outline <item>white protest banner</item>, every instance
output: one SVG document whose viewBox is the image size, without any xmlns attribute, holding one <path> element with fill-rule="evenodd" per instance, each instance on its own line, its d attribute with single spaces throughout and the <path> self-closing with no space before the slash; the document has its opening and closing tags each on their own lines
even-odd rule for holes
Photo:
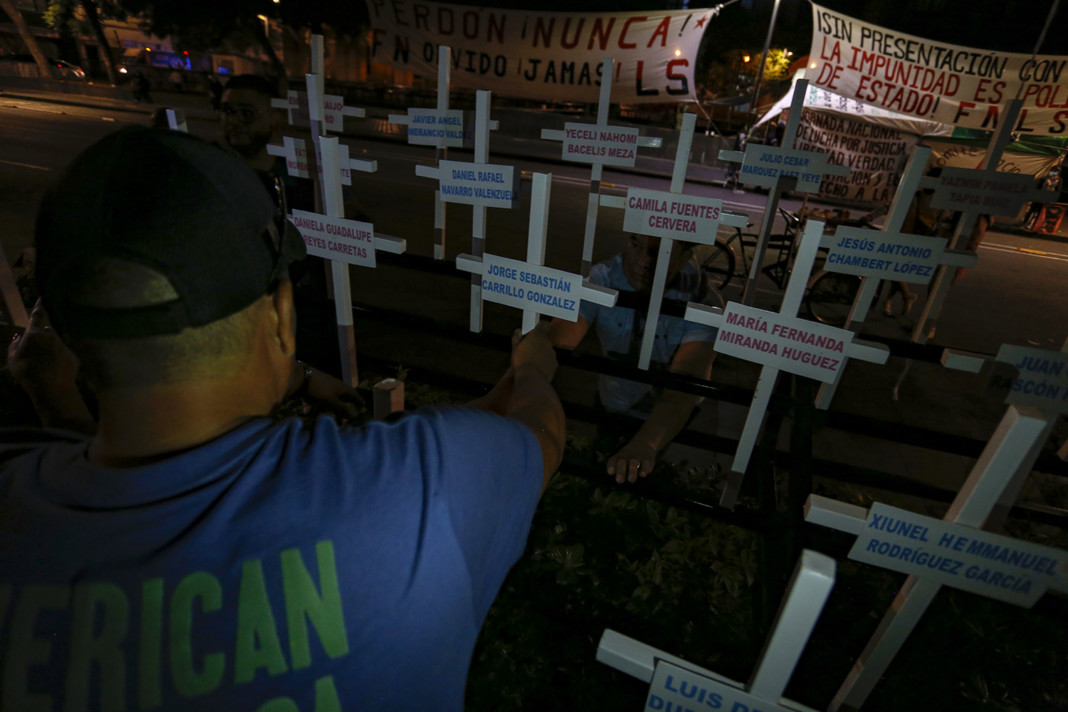
<svg viewBox="0 0 1068 712">
<path fill-rule="evenodd" d="M 458 109 L 441 109 L 409 108 L 408 113 L 408 143 L 414 145 L 426 145 L 440 148 L 453 147 L 462 147 L 464 134 L 463 127 L 463 111 Z"/>
<path fill-rule="evenodd" d="M 291 221 L 299 230 L 307 248 L 308 254 L 350 264 L 374 268 L 376 264 L 375 259 L 375 244 L 373 224 L 298 210 L 292 210 Z"/>
<path fill-rule="evenodd" d="M 934 270 L 943 260 L 945 239 L 907 234 L 881 232 L 864 228 L 838 226 L 834 236 L 835 241 L 828 253 L 824 267 L 831 271 L 881 279 L 890 279 L 911 283 L 926 284 L 933 278 Z"/>
<path fill-rule="evenodd" d="M 810 67 L 806 75 L 813 85 L 879 107 L 948 124 L 991 130 L 1000 128 L 999 121 L 1008 102 L 1019 94 L 1024 104 L 1015 130 L 1042 135 L 1063 133 L 1068 127 L 1068 57 L 1005 53 L 953 45 L 895 32 L 813 4 L 813 35 L 810 50 Z"/>
<path fill-rule="evenodd" d="M 636 127 L 608 126 L 565 122 L 562 156 L 564 160 L 597 164 L 634 167 L 636 161 L 639 131 Z"/>
<path fill-rule="evenodd" d="M 723 208 L 722 200 L 646 189 L 630 188 L 627 193 L 623 229 L 627 232 L 704 244 L 714 244 Z"/>
<path fill-rule="evenodd" d="M 863 532 L 858 537 L 848 555 L 850 559 L 936 580 L 943 584 L 1029 608 L 1051 587 L 1062 589 L 1068 586 L 1068 552 L 921 515 L 876 502 L 870 508 Z"/>
<path fill-rule="evenodd" d="M 511 208 L 516 197 L 513 166 L 463 162 L 443 160 L 439 162 L 437 171 L 442 199 L 446 202 L 501 208 Z"/>
<path fill-rule="evenodd" d="M 497 95 L 566 101 L 587 101 L 592 87 L 600 86 L 603 57 L 615 57 L 619 69 L 612 82 L 618 102 L 675 102 L 695 99 L 694 69 L 699 46 L 709 20 L 719 12 L 719 7 L 677 11 L 593 13 L 520 11 L 413 0 L 367 0 L 371 23 L 371 60 L 422 76 L 435 76 L 438 46 L 451 46 L 453 79 L 455 86 L 493 91 Z"/>
<path fill-rule="evenodd" d="M 1054 167 L 1061 153 L 1057 147 L 1043 148 L 1043 153 L 1025 153 L 1012 149 L 1015 144 L 1010 144 L 1000 157 L 997 168 L 999 172 L 1025 174 L 1031 176 L 1043 175 Z M 932 149 L 930 166 L 935 167 L 975 168 L 982 165 L 987 153 L 987 146 L 965 145 L 925 139 L 924 143 Z"/>
<path fill-rule="evenodd" d="M 943 169 L 938 179 L 938 186 L 931 202 L 931 208 L 965 212 L 978 212 L 990 215 L 1017 215 L 1024 205 L 1032 200 L 1036 182 L 1034 176 L 1015 173 L 1005 173 L 998 171 L 980 171 L 976 169 L 947 167 Z"/>
<path fill-rule="evenodd" d="M 850 167 L 849 177 L 833 175 L 825 176 L 820 185 L 819 196 L 875 202 L 889 202 L 908 156 L 918 141 L 915 135 L 834 113 L 806 109 L 802 115 L 794 145 L 801 151 L 820 151 L 828 154 L 829 163 Z"/>
<path fill-rule="evenodd" d="M 1049 413 L 1068 413 L 1068 353 L 1030 347 L 1002 344 L 995 360 L 1011 364 L 1017 369 L 1018 375 L 1010 384 L 993 384 L 1009 388 L 1009 393 L 1005 400 L 1007 404 L 1028 405 Z"/>
<path fill-rule="evenodd" d="M 517 308 L 534 310 L 538 313 L 571 321 L 577 321 L 582 291 L 582 279 L 580 275 L 486 253 L 483 257 L 483 267 L 481 285 L 483 299 Z"/>
<path fill-rule="evenodd" d="M 850 331 L 784 314 L 759 309 L 730 301 L 724 311 L 722 323 L 714 347 L 715 351 L 825 382 L 833 382 L 846 359 L 844 355 L 845 347 L 852 341 L 854 334 Z"/>
</svg>

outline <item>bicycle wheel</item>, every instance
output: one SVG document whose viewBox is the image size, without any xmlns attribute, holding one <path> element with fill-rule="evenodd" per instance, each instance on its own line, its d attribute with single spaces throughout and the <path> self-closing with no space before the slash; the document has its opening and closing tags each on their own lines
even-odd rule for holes
<svg viewBox="0 0 1068 712">
<path fill-rule="evenodd" d="M 736 260 L 732 247 L 717 239 L 700 267 L 710 287 L 720 291 L 727 285 L 734 273 Z"/>
<path fill-rule="evenodd" d="M 834 326 L 841 326 L 845 324 L 860 286 L 860 278 L 854 275 L 831 272 L 825 272 L 814 280 L 810 287 L 805 301 L 808 313 L 816 321 Z"/>
</svg>

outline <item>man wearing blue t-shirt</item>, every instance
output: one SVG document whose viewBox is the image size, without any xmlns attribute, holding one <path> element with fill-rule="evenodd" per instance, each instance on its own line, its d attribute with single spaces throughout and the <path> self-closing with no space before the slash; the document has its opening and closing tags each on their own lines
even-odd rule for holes
<svg viewBox="0 0 1068 712">
<path fill-rule="evenodd" d="M 607 460 L 606 470 L 619 482 L 634 481 L 652 471 L 658 453 L 669 444 L 688 422 L 700 400 L 698 396 L 668 389 L 656 390 L 647 384 L 601 374 L 598 383 L 599 403 L 610 412 L 631 414 L 645 419 L 637 433 L 616 453 Z M 553 319 L 549 333 L 555 346 L 574 350 L 592 327 L 606 356 L 636 366 L 645 327 L 645 315 L 627 307 L 605 307 L 583 300 L 577 322 Z M 710 377 L 714 355 L 713 346 L 718 330 L 675 316 L 660 314 L 650 360 L 653 367 L 706 380 Z M 647 294 L 651 291 L 660 238 L 630 235 L 621 254 L 593 266 L 588 279 L 594 284 L 625 292 Z M 723 306 L 722 298 L 707 287 L 700 271 L 691 259 L 693 246 L 675 241 L 673 245 L 667 272 L 664 299 L 685 302 L 694 301 L 714 306 Z"/>
<path fill-rule="evenodd" d="M 88 437 L 57 430 L 0 432 L 0 709 L 318 710 L 461 710 L 470 657 L 482 622 L 508 570 L 521 555 L 540 492 L 561 460 L 564 416 L 551 385 L 556 359 L 542 329 L 514 341 L 511 369 L 479 407 L 419 410 L 396 421 L 349 429 L 325 417 L 310 425 L 270 417 L 278 402 L 305 385 L 306 372 L 294 359 L 294 310 L 286 266 L 304 251 L 297 230 L 279 218 L 254 173 L 235 158 L 188 135 L 131 128 L 107 137 L 80 155 L 43 201 L 37 223 L 38 283 L 51 326 L 71 348 L 96 398 L 96 433 Z M 51 373 L 26 363 L 18 370 L 40 406 L 75 399 L 73 362 L 57 360 Z"/>
</svg>

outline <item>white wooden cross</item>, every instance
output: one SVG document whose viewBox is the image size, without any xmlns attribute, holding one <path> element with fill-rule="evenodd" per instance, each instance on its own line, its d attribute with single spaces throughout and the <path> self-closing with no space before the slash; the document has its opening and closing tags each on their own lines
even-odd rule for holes
<svg viewBox="0 0 1068 712">
<path fill-rule="evenodd" d="M 696 114 L 686 113 L 683 118 L 669 192 L 630 188 L 626 196 L 600 196 L 600 203 L 605 206 L 625 209 L 624 231 L 661 238 L 650 295 L 649 307 L 639 355 L 638 368 L 649 369 L 667 277 L 673 241 L 680 240 L 709 245 L 714 243 L 720 222 L 726 225 L 743 227 L 748 224 L 748 216 L 723 212 L 723 200 L 682 195 L 692 143 Z"/>
<path fill-rule="evenodd" d="M 993 135 L 981 168 L 972 169 L 944 167 L 938 178 L 923 178 L 919 187 L 935 189 L 930 208 L 957 211 L 961 214 L 948 246 L 959 249 L 966 245 L 979 215 L 1017 215 L 1025 203 L 1033 201 L 1054 202 L 1058 193 L 1036 188 L 1033 175 L 1003 172 L 998 170 L 1002 154 L 1010 142 L 1022 107 L 1022 101 L 1014 98 L 1003 115 L 1001 128 Z M 943 267 L 938 272 L 929 290 L 929 294 L 920 317 L 913 331 L 912 341 L 925 344 L 935 327 L 956 270 Z"/>
<path fill-rule="evenodd" d="M 994 360 L 995 369 L 990 377 L 990 391 L 999 395 L 1005 393 L 1004 402 L 1011 405 L 1033 407 L 1056 418 L 1056 414 L 1068 413 L 1068 338 L 1058 352 L 1026 346 L 1002 344 Z M 988 518 L 988 528 L 999 526 L 1018 497 L 1030 473 L 1030 468 L 1021 468 L 1006 486 L 998 506 Z M 942 364 L 948 368 L 981 374 L 987 369 L 990 359 L 965 352 L 947 349 L 943 351 Z M 1003 371 L 1013 371 L 1010 377 Z"/>
<path fill-rule="evenodd" d="M 188 133 L 188 128 L 186 119 L 182 111 L 169 108 L 165 110 L 168 123 L 168 128 L 171 130 Z"/>
<path fill-rule="evenodd" d="M 801 238 L 801 243 L 779 312 L 773 312 L 730 301 L 724 310 L 690 302 L 685 315 L 685 319 L 720 328 L 714 351 L 763 364 L 755 392 L 732 465 L 732 472 L 720 501 L 721 506 L 733 509 L 780 370 L 830 383 L 834 381 L 850 357 L 881 364 L 886 362 L 890 352 L 886 346 L 855 340 L 854 332 L 796 317 L 819 245 L 825 223 L 809 219 Z"/>
<path fill-rule="evenodd" d="M 804 510 L 807 521 L 859 535 L 848 557 L 910 574 L 833 700 L 830 709 L 860 708 L 943 584 L 1030 608 L 1048 588 L 1068 592 L 1068 552 L 1016 540 L 982 530 L 998 508 L 1012 505 L 1061 412 L 1068 412 L 1068 399 L 1049 398 L 1044 406 L 1058 409 L 1042 411 L 1031 405 L 1010 404 L 990 441 L 989 441 L 942 521 L 879 504 L 868 510 L 811 494 Z M 1033 364 L 1045 375 L 1062 376 L 1068 369 L 1068 341 L 1059 359 L 1049 354 Z M 950 354 L 946 360 L 965 362 L 966 358 Z M 980 359 L 970 359 L 972 368 Z M 1005 357 L 1015 354 L 1002 350 Z"/>
<path fill-rule="evenodd" d="M 481 256 L 462 254 L 456 257 L 457 268 L 481 276 L 480 283 L 483 300 L 523 309 L 522 333 L 527 333 L 536 326 L 541 314 L 573 321 L 578 319 L 580 301 L 585 300 L 610 307 L 614 306 L 618 295 L 618 291 L 584 283 L 580 275 L 549 268 L 543 266 L 547 233 L 551 174 L 533 173 L 526 262 L 514 260 L 486 253 Z"/>
<path fill-rule="evenodd" d="M 864 323 L 883 279 L 926 285 L 933 279 L 937 266 L 973 267 L 977 260 L 976 254 L 966 251 L 945 249 L 945 240 L 937 237 L 902 233 L 901 230 L 931 153 L 930 147 L 919 147 L 910 156 L 894 197 L 883 230 L 839 225 L 833 235 L 824 235 L 821 246 L 830 248 L 823 268 L 829 271 L 861 276 L 861 284 L 843 328 L 854 330 L 854 325 Z M 821 384 L 815 400 L 816 408 L 828 409 L 841 377 L 841 370 L 834 382 Z"/>
<path fill-rule="evenodd" d="M 611 101 L 611 88 L 614 78 L 615 61 L 611 58 L 604 58 L 602 64 L 597 120 L 595 124 L 566 122 L 564 130 L 543 129 L 540 138 L 562 142 L 562 159 L 568 161 L 592 164 L 590 190 L 587 207 L 581 268 L 582 275 L 588 277 L 592 265 L 593 245 L 596 228 L 602 176 L 604 166 L 635 166 L 638 147 L 659 147 L 662 143 L 661 138 L 641 137 L 637 128 L 633 127 L 612 126 L 608 124 Z"/>
<path fill-rule="evenodd" d="M 728 712 L 815 712 L 810 708 L 783 698 L 783 694 L 835 581 L 836 565 L 832 558 L 810 550 L 803 550 L 753 675 L 746 686 L 609 629 L 605 630 L 597 649 L 597 660 L 650 684 L 645 710 L 719 709 Z"/>
<path fill-rule="evenodd" d="M 491 92 L 479 90 L 476 94 L 475 143 L 474 163 L 439 160 L 437 167 L 416 165 L 416 175 L 438 180 L 440 184 L 435 196 L 443 203 L 455 203 L 471 205 L 473 214 L 472 235 L 472 255 L 479 258 L 485 253 L 487 207 L 512 208 L 518 193 L 513 166 L 489 164 L 489 144 Z M 477 275 L 472 275 L 471 292 L 470 330 L 479 333 L 482 328 L 482 306 L 481 283 Z"/>
<path fill-rule="evenodd" d="M 28 328 L 29 318 L 18 287 L 16 278 L 3 250 L 4 246 L 0 245 L 0 299 L 6 307 L 6 311 L 15 327 Z"/>
<path fill-rule="evenodd" d="M 447 159 L 448 147 L 462 147 L 464 143 L 463 110 L 449 109 L 451 62 L 451 48 L 443 45 L 439 47 L 438 60 L 437 102 L 435 109 L 409 108 L 406 115 L 389 115 L 389 123 L 399 125 L 407 125 L 408 144 L 432 146 L 436 148 L 436 161 L 438 166 Z M 434 249 L 434 259 L 445 259 L 445 200 L 440 191 L 435 192 L 435 229 L 437 233 Z M 489 120 L 487 111 L 487 130 L 497 130 L 498 122 Z M 480 218 L 476 209 L 475 217 L 476 227 Z M 488 136 L 485 143 L 488 158 Z"/>
<path fill-rule="evenodd" d="M 744 305 L 751 305 L 755 299 L 757 278 L 763 266 L 764 256 L 781 195 L 790 190 L 818 194 L 823 175 L 849 176 L 849 167 L 830 164 L 827 155 L 821 152 L 797 150 L 793 148 L 801 118 L 808 81 L 803 79 L 796 82 L 789 115 L 781 146 L 775 147 L 752 143 L 747 144 L 745 151 L 720 150 L 719 159 L 734 163 L 741 163 L 739 178 L 740 183 L 756 185 L 770 189 L 759 235 L 741 300 Z"/>
<path fill-rule="evenodd" d="M 373 172 L 377 170 L 377 161 L 349 160 L 347 147 L 341 145 L 337 137 L 322 137 L 325 98 L 323 91 L 323 36 L 312 35 L 312 72 L 306 75 L 308 115 L 312 138 L 315 144 L 324 215 L 292 209 L 290 217 L 301 233 L 309 254 L 329 259 L 330 263 L 343 380 L 354 388 L 358 382 L 351 291 L 348 264 L 375 267 L 375 249 L 396 253 L 403 253 L 407 246 L 403 239 L 386 236 L 375 236 L 372 223 L 345 220 L 342 190 L 343 174 L 351 169 Z M 285 155 L 290 175 L 310 177 L 306 164 L 302 167 L 296 152 L 297 142 L 287 137 L 284 147 L 268 146 L 270 155 Z"/>
</svg>

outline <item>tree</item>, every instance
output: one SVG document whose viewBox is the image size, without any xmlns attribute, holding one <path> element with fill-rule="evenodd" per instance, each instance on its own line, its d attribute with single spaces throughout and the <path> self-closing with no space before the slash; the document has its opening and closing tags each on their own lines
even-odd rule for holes
<svg viewBox="0 0 1068 712">
<path fill-rule="evenodd" d="M 758 73 L 760 49 L 747 50 L 737 49 L 722 53 L 717 61 L 711 62 L 700 86 L 709 100 L 752 95 Z M 779 48 L 772 48 L 765 59 L 764 72 L 760 83 L 765 87 L 776 82 L 789 79 L 789 69 L 792 59 L 792 52 Z"/>
<path fill-rule="evenodd" d="M 50 0 L 45 16 L 46 22 L 54 29 L 76 35 L 92 34 L 96 39 L 109 83 L 118 84 L 117 74 L 110 46 L 104 33 L 101 21 L 101 16 L 119 19 L 125 19 L 125 13 L 119 6 L 108 0 Z"/>
<path fill-rule="evenodd" d="M 39 69 L 41 76 L 47 78 L 53 77 L 52 69 L 31 32 L 24 18 L 12 0 L 0 0 L 0 7 L 12 20 L 18 33 L 26 45 Z"/>
</svg>

